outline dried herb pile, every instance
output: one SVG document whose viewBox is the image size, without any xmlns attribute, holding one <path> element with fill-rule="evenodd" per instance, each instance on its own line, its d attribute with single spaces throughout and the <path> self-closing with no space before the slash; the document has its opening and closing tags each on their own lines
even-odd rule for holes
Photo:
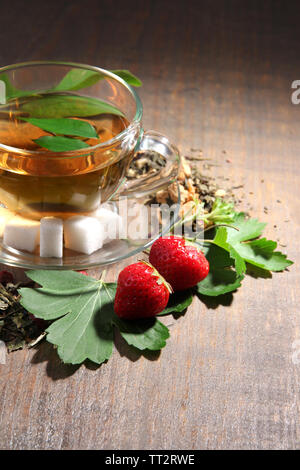
<svg viewBox="0 0 300 470">
<path fill-rule="evenodd" d="M 6 282 L 2 278 L 2 283 L 0 283 L 0 341 L 3 341 L 6 345 L 8 352 L 20 349 L 22 349 L 27 346 L 32 346 L 36 343 L 36 339 L 39 338 L 46 326 L 45 322 L 37 319 L 26 310 L 19 302 L 20 298 L 18 291 L 19 288 L 24 286 L 29 287 L 33 287 L 35 283 L 14 283 L 11 273 L 4 271 L 0 271 L 0 277 L 4 277 L 9 275 L 11 282 Z"/>
<path fill-rule="evenodd" d="M 182 165 L 179 174 L 178 179 L 181 198 L 181 204 L 182 208 L 181 215 L 189 209 L 190 205 L 189 203 L 196 198 L 200 200 L 204 203 L 204 209 L 209 212 L 217 198 L 221 198 L 225 200 L 230 200 L 236 204 L 241 201 L 235 197 L 234 191 L 243 187 L 243 185 L 233 187 L 229 187 L 229 178 L 218 177 L 223 180 L 221 185 L 214 176 L 207 174 L 211 169 L 219 165 L 209 158 L 205 158 L 200 149 L 190 149 L 189 153 L 182 157 Z M 127 179 L 138 179 L 150 175 L 154 175 L 164 167 L 166 162 L 165 158 L 157 153 L 148 151 L 146 152 L 138 152 L 127 173 Z M 175 182 L 167 188 L 156 193 L 152 202 L 163 203 L 167 203 L 177 202 L 177 186 Z M 200 168 L 199 162 L 201 162 L 201 171 Z"/>
</svg>

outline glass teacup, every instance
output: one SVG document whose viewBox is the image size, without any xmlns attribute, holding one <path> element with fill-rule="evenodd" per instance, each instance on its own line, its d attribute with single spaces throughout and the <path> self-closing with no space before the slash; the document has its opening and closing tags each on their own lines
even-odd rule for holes
<svg viewBox="0 0 300 470">
<path fill-rule="evenodd" d="M 34 224 L 47 217 L 54 217 L 66 221 L 71 217 L 82 216 L 91 217 L 106 201 L 122 197 L 139 198 L 164 187 L 176 178 L 180 161 L 178 150 L 165 136 L 153 131 L 144 132 L 141 124 L 142 104 L 137 94 L 124 80 L 114 73 L 92 66 L 61 62 L 29 62 L 0 68 L 0 201 L 1 205 L 0 230 L 2 237 L 7 221 L 14 217 L 20 217 Z M 39 127 L 42 123 L 52 119 L 74 119 L 87 122 L 97 131 L 97 138 L 73 136 L 66 138 L 83 142 L 84 147 L 71 150 L 56 151 L 39 146 L 44 137 L 52 139 L 58 135 Z M 133 158 L 138 158 L 139 151 L 157 152 L 165 158 L 165 164 L 158 172 L 138 179 L 126 180 L 125 174 Z M 35 243 L 34 250 L 27 250 L 8 241 L 6 246 L 19 253 L 30 251 L 37 258 L 39 254 L 39 242 Z"/>
</svg>

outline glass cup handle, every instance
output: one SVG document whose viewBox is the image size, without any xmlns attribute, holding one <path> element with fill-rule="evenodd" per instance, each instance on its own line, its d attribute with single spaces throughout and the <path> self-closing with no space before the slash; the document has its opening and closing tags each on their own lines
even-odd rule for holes
<svg viewBox="0 0 300 470">
<path fill-rule="evenodd" d="M 176 146 L 171 143 L 166 136 L 155 131 L 151 130 L 144 133 L 141 137 L 139 142 L 136 147 L 134 156 L 132 162 L 137 161 L 142 158 L 144 153 L 149 155 L 158 154 L 164 158 L 159 158 L 159 161 L 156 165 L 154 160 L 154 166 L 160 167 L 159 162 L 164 162 L 164 165 L 154 173 L 132 179 L 127 178 L 125 182 L 118 192 L 117 197 L 122 196 L 129 196 L 140 197 L 162 189 L 175 181 L 178 175 L 180 164 L 180 156 L 179 151 Z"/>
</svg>

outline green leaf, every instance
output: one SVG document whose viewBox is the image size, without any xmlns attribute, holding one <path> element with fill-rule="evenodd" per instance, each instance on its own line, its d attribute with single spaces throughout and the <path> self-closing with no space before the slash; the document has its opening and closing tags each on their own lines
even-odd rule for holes
<svg viewBox="0 0 300 470">
<path fill-rule="evenodd" d="M 169 333 L 168 329 L 156 319 L 144 320 L 133 322 L 125 321 L 118 318 L 114 312 L 113 306 L 116 289 L 116 283 L 105 283 L 79 273 L 71 271 L 62 272 L 58 271 L 35 270 L 26 273 L 32 280 L 43 286 L 35 289 L 29 288 L 18 289 L 21 296 L 21 305 L 38 318 L 54 322 L 46 329 L 48 341 L 57 346 L 58 353 L 63 362 L 67 363 L 78 364 L 87 359 L 99 364 L 108 359 L 112 353 L 113 341 L 113 329 L 115 325 L 121 334 L 128 343 L 140 349 L 158 350 L 165 346 Z"/>
<path fill-rule="evenodd" d="M 73 300 L 70 313 L 64 316 L 50 325 L 47 329 L 47 341 L 57 346 L 60 358 L 66 363 L 78 364 L 88 359 L 99 364 L 110 358 L 113 348 L 113 330 L 111 322 L 111 317 L 113 314 L 113 301 L 116 287 L 115 284 L 102 285 L 96 290 L 76 296 Z"/>
<path fill-rule="evenodd" d="M 261 235 L 266 224 L 260 222 L 256 219 L 246 219 L 244 213 L 238 213 L 235 218 L 234 225 L 238 230 L 228 227 L 219 227 L 216 232 L 214 243 L 228 251 L 230 256 L 234 260 L 236 270 L 238 275 L 242 274 L 246 272 L 246 262 L 265 270 L 276 271 L 281 271 L 292 264 L 292 261 L 288 260 L 285 255 L 280 252 L 274 252 L 277 246 L 276 242 L 262 238 L 257 240 L 253 240 Z"/>
<path fill-rule="evenodd" d="M 38 127 L 44 130 L 55 134 L 59 134 L 73 136 L 77 136 L 91 138 L 98 138 L 97 132 L 93 126 L 89 122 L 83 121 L 77 119 L 63 118 L 58 119 L 36 118 L 20 118 L 20 119 Z"/>
<path fill-rule="evenodd" d="M 208 296 L 215 296 L 222 295 L 229 292 L 236 290 L 240 286 L 244 276 L 240 275 L 240 276 L 234 271 L 230 269 L 226 268 L 212 268 L 209 273 L 207 277 L 196 286 L 197 293 Z"/>
<path fill-rule="evenodd" d="M 256 219 L 246 219 L 244 213 L 238 213 L 235 217 L 234 222 L 232 225 L 238 229 L 238 231 L 230 227 L 226 228 L 227 232 L 227 242 L 231 244 L 252 239 L 259 237 L 262 233 L 267 224 L 260 222 Z"/>
<path fill-rule="evenodd" d="M 87 70 L 75 68 L 69 71 L 63 78 L 59 84 L 50 91 L 61 91 L 59 92 L 68 91 L 75 91 L 86 87 L 91 86 L 99 81 L 102 77 L 100 73 L 91 70 Z"/>
<path fill-rule="evenodd" d="M 210 271 L 207 277 L 196 286 L 197 293 L 209 296 L 215 296 L 222 295 L 235 290 L 240 286 L 244 276 L 241 270 L 235 271 L 231 268 L 234 264 L 237 269 L 236 260 L 227 250 L 226 238 L 227 236 L 225 227 L 220 227 L 217 231 L 216 238 L 212 241 L 215 243 L 209 243 L 209 247 L 204 245 L 201 249 L 209 262 L 210 267 Z M 215 244 L 216 241 L 219 245 Z"/>
<path fill-rule="evenodd" d="M 83 293 L 87 295 L 91 292 L 95 292 L 99 287 L 99 281 L 79 273 L 72 271 L 58 271 L 32 270 L 25 273 L 31 280 L 45 287 L 35 289 L 29 288 L 22 288 L 18 290 L 21 295 L 21 305 L 37 317 L 46 320 L 52 320 L 58 318 L 71 311 L 72 304 L 77 301 L 77 297 Z"/>
<path fill-rule="evenodd" d="M 249 263 L 260 268 L 276 272 L 281 271 L 294 263 L 290 260 L 288 260 L 286 255 L 278 251 L 273 251 L 277 248 L 277 243 L 273 241 L 269 240 L 265 238 L 260 239 L 251 241 L 248 243 L 243 243 L 239 245 L 238 249 L 241 256 Z"/>
<path fill-rule="evenodd" d="M 160 316 L 167 315 L 171 313 L 180 313 L 187 309 L 190 304 L 191 306 L 191 304 L 193 300 L 193 294 L 191 290 L 185 290 L 187 291 L 178 292 L 171 294 L 169 300 L 167 307 L 160 313 L 157 315 Z"/>
<path fill-rule="evenodd" d="M 1 73 L 0 76 L 0 81 L 4 82 L 5 86 L 6 96 L 6 101 L 8 101 L 12 99 L 30 96 L 36 93 L 35 91 L 25 91 L 18 89 L 12 85 L 8 76 L 6 73 Z"/>
<path fill-rule="evenodd" d="M 50 91 L 58 91 L 62 92 L 67 91 L 74 91 L 91 86 L 96 83 L 100 80 L 105 78 L 105 75 L 91 70 L 86 70 L 75 68 L 69 71 L 63 78 L 60 83 Z M 142 82 L 128 70 L 112 70 L 111 72 L 117 75 L 129 84 L 138 87 L 142 86 Z"/>
<path fill-rule="evenodd" d="M 244 274 L 246 271 L 246 265 L 245 261 L 242 256 L 238 253 L 234 247 L 230 246 L 229 254 L 230 256 L 234 261 L 235 269 L 238 275 Z"/>
<path fill-rule="evenodd" d="M 218 197 L 214 202 L 211 210 L 212 211 L 205 215 L 205 219 L 204 219 L 206 223 L 218 224 L 225 223 L 229 224 L 233 222 L 235 218 L 234 204 L 223 200 Z"/>
<path fill-rule="evenodd" d="M 83 285 L 86 291 L 88 289 L 92 290 L 99 287 L 99 281 L 91 277 L 78 272 L 72 271 L 54 271 L 56 270 L 50 272 L 46 270 L 31 270 L 26 272 L 27 277 L 34 281 L 36 284 L 44 285 L 43 292 L 60 294 L 62 291 L 65 295 L 70 294 L 74 295 L 81 292 Z M 30 293 L 34 290 L 30 289 Z"/>
<path fill-rule="evenodd" d="M 234 264 L 228 252 L 224 249 L 223 248 L 210 243 L 208 245 L 201 246 L 201 251 L 202 251 L 209 262 L 210 266 L 210 270 L 212 267 L 217 268 L 231 267 Z"/>
<path fill-rule="evenodd" d="M 105 102 L 98 99 L 78 96 L 60 95 L 53 95 L 45 96 L 22 103 L 18 111 L 29 114 L 31 117 L 40 118 L 53 118 L 76 117 L 82 117 L 95 116 L 101 114 L 111 114 L 123 116 L 123 113 L 117 108 Z"/>
<path fill-rule="evenodd" d="M 140 79 L 127 70 L 112 70 L 111 72 L 117 75 L 129 84 L 133 86 L 138 87 L 142 86 L 142 83 Z"/>
<path fill-rule="evenodd" d="M 71 311 L 72 306 L 76 298 L 72 296 L 65 296 L 47 293 L 42 289 L 38 289 L 22 288 L 18 290 L 22 297 L 20 301 L 23 307 L 38 318 L 46 320 L 51 320 L 56 319 L 62 316 Z"/>
<path fill-rule="evenodd" d="M 28 288 L 20 289 L 21 299 L 21 304 L 38 318 L 50 320 L 60 317 L 47 328 L 47 340 L 57 346 L 58 353 L 63 362 L 67 363 L 78 364 L 87 359 L 99 364 L 108 359 L 112 353 L 113 341 L 113 330 L 111 318 L 114 314 L 113 307 L 113 302 L 116 288 L 115 284 L 105 284 L 83 275 L 80 279 L 77 273 L 72 272 L 68 273 L 68 279 L 64 281 L 66 287 L 66 282 L 74 280 L 76 294 L 69 294 L 70 286 L 68 291 L 57 286 L 56 279 L 60 272 L 52 271 L 39 275 L 39 271 L 35 271 L 33 276 L 29 276 L 40 283 L 44 284 L 45 288 L 32 289 Z"/>
<path fill-rule="evenodd" d="M 79 68 L 75 68 L 70 70 L 56 86 L 48 90 L 48 93 L 59 92 L 74 91 L 91 86 L 106 76 L 91 70 L 84 70 Z M 43 92 L 35 90 L 28 91 L 19 89 L 13 86 L 7 74 L 3 72 L 0 76 L 0 81 L 5 82 L 6 96 L 7 101 L 18 98 L 33 96 Z M 119 76 L 129 84 L 133 86 L 139 87 L 143 84 L 137 77 L 127 70 L 113 70 L 112 72 Z M 35 116 L 39 118 L 44 116 Z"/>
<path fill-rule="evenodd" d="M 137 321 L 128 321 L 122 320 L 115 315 L 113 322 L 119 329 L 120 333 L 127 343 L 141 350 L 149 349 L 150 350 L 161 350 L 166 344 L 166 339 L 170 337 L 168 328 L 156 319 L 148 319 Z"/>
<path fill-rule="evenodd" d="M 224 227 L 219 227 L 216 232 L 216 233 L 215 237 L 213 241 L 215 245 L 217 245 L 224 250 L 228 250 L 230 258 L 234 261 L 235 268 L 238 275 L 244 274 L 246 271 L 246 266 L 245 262 L 238 252 L 237 252 L 235 248 L 228 243 L 227 242 L 227 229 Z"/>
<path fill-rule="evenodd" d="M 54 152 L 70 151 L 90 147 L 88 144 L 80 140 L 66 137 L 58 136 L 44 136 L 37 139 L 32 140 L 40 146 Z"/>
</svg>

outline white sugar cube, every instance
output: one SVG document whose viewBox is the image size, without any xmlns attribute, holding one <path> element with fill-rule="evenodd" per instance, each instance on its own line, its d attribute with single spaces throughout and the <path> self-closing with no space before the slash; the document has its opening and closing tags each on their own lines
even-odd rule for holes
<svg viewBox="0 0 300 470">
<path fill-rule="evenodd" d="M 52 257 L 61 258 L 63 255 L 63 220 L 59 218 L 53 217 L 43 217 L 40 222 L 40 257 Z"/>
<path fill-rule="evenodd" d="M 100 207 L 95 213 L 95 217 L 103 224 L 104 230 L 104 234 L 105 238 L 103 244 L 107 243 L 110 241 L 118 238 L 120 233 L 122 230 L 122 217 L 118 214 L 104 207 Z"/>
<path fill-rule="evenodd" d="M 3 236 L 4 230 L 6 224 L 15 214 L 9 211 L 9 210 L 2 207 L 0 207 L 0 236 Z"/>
<path fill-rule="evenodd" d="M 80 192 L 80 188 L 78 188 L 78 192 L 73 193 L 68 201 L 68 205 L 77 207 L 86 211 L 90 211 L 95 210 L 100 206 L 101 200 L 101 195 L 100 188 L 98 191 L 90 193 L 87 188 L 83 187 L 83 193 Z"/>
<path fill-rule="evenodd" d="M 4 244 L 19 250 L 23 250 L 33 252 L 37 246 L 39 242 L 39 236 L 40 222 L 29 219 L 24 218 L 20 216 L 15 216 L 8 221 L 5 226 L 4 231 L 3 240 Z"/>
<path fill-rule="evenodd" d="M 102 223 L 97 219 L 93 217 L 81 216 L 75 216 L 68 219 L 64 222 L 64 231 L 65 247 L 88 255 L 101 248 L 102 248 L 104 239 L 104 228 Z"/>
</svg>

